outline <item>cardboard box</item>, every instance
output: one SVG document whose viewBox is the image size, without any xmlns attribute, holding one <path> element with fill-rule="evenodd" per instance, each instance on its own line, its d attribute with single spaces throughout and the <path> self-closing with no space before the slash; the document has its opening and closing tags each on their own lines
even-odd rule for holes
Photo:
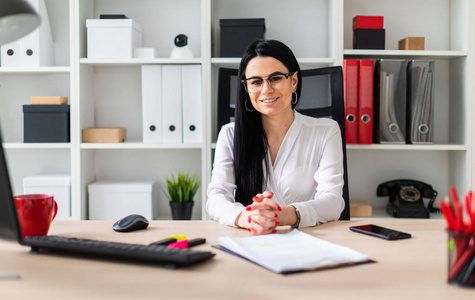
<svg viewBox="0 0 475 300">
<path fill-rule="evenodd" d="M 158 183 L 146 181 L 142 182 L 118 181 L 98 181 L 88 185 L 89 199 L 89 220 L 117 220 L 131 214 L 139 214 L 151 220 L 158 216 Z"/>
<path fill-rule="evenodd" d="M 30 104 L 33 105 L 64 105 L 68 104 L 68 97 L 56 96 L 31 96 L 30 99 Z"/>
<path fill-rule="evenodd" d="M 126 138 L 126 128 L 121 128 L 98 127 L 94 128 L 87 128 L 82 130 L 82 143 L 114 143 L 125 142 Z"/>
<path fill-rule="evenodd" d="M 369 203 L 363 200 L 350 200 L 350 217 L 372 217 L 372 206 L 368 204 Z"/>
<path fill-rule="evenodd" d="M 398 47 L 399 50 L 425 50 L 425 37 L 406 37 L 406 38 L 399 40 Z"/>
<path fill-rule="evenodd" d="M 249 44 L 257 39 L 264 39 L 265 25 L 265 19 L 261 18 L 256 19 L 220 19 L 220 57 L 241 57 L 243 53 Z"/>
<path fill-rule="evenodd" d="M 59 143 L 61 142 L 66 143 L 70 142 L 70 105 L 23 105 L 24 119 L 24 143 Z"/>
<path fill-rule="evenodd" d="M 24 194 L 44 194 L 53 195 L 58 207 L 58 211 L 55 219 L 69 219 L 71 216 L 71 176 L 68 174 L 40 174 L 38 175 L 30 176 L 23 178 L 23 190 Z"/>
<path fill-rule="evenodd" d="M 89 19 L 86 21 L 87 33 L 87 58 L 134 58 L 134 48 L 142 48 L 142 29 L 140 25 L 131 19 Z"/>
</svg>

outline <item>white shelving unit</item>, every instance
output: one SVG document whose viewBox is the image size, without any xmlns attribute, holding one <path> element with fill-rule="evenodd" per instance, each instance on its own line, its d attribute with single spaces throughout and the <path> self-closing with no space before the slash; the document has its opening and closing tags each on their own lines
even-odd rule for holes
<svg viewBox="0 0 475 300">
<path fill-rule="evenodd" d="M 184 170 L 199 174 L 203 182 L 193 210 L 193 219 L 206 219 L 204 202 L 212 168 L 212 157 L 217 135 L 217 74 L 220 67 L 238 68 L 240 58 L 219 58 L 219 20 L 229 18 L 266 18 L 266 38 L 282 40 L 295 52 L 302 69 L 308 69 L 342 64 L 345 58 L 394 58 L 436 60 L 436 77 L 435 144 L 429 145 L 348 145 L 348 156 L 350 198 L 368 200 L 376 210 L 383 208 L 388 200 L 376 198 L 376 187 L 380 182 L 400 178 L 416 179 L 430 183 L 443 196 L 452 184 L 461 192 L 475 186 L 472 168 L 475 129 L 471 117 L 474 107 L 471 102 L 475 95 L 473 84 L 475 77 L 475 17 L 475 4 L 468 0 L 301 0 L 296 3 L 284 0 L 241 1 L 227 0 L 46 0 L 56 46 L 56 62 L 54 66 L 34 68 L 0 68 L 0 117 L 5 148 L 15 193 L 22 193 L 22 177 L 44 172 L 66 172 L 72 175 L 72 219 L 87 219 L 87 184 L 97 180 L 151 180 L 160 181 L 173 172 Z M 147 144 L 142 142 L 141 67 L 147 64 L 197 64 L 202 66 L 203 144 Z M 157 47 L 159 57 L 152 59 L 87 59 L 86 21 L 107 13 L 128 15 L 143 27 L 143 47 Z M 71 142 L 58 144 L 24 144 L 22 104 L 29 104 L 29 97 L 36 94 L 68 95 L 71 108 Z M 352 50 L 351 20 L 356 15 L 381 15 L 385 17 L 386 50 Z M 96 126 L 127 127 L 127 142 L 118 144 L 81 143 L 81 129 Z M 187 35 L 195 58 L 183 60 L 168 58 L 173 46 L 173 38 L 182 32 Z M 426 51 L 397 51 L 397 41 L 407 36 L 426 36 Z M 160 219 L 170 219 L 168 201 L 160 190 Z"/>
<path fill-rule="evenodd" d="M 72 173 L 75 159 L 72 143 L 23 143 L 23 118 L 22 105 L 30 103 L 30 96 L 39 95 L 56 95 L 67 96 L 70 100 L 74 91 L 72 62 L 74 61 L 73 49 L 74 49 L 72 36 L 74 23 L 73 0 L 46 0 L 50 23 L 55 44 L 55 60 L 53 66 L 30 67 L 0 67 L 0 123 L 5 151 L 14 194 L 19 194 L 23 193 L 22 179 L 27 176 L 45 172 L 58 173 Z"/>
<path fill-rule="evenodd" d="M 351 198 L 368 200 L 377 209 L 383 209 L 388 199 L 378 199 L 375 195 L 377 184 L 384 181 L 402 178 L 415 179 L 429 183 L 438 191 L 440 196 L 447 194 L 450 185 L 456 186 L 459 191 L 465 193 L 472 185 L 472 129 L 471 114 L 473 107 L 470 101 L 474 95 L 469 83 L 471 76 L 468 70 L 473 67 L 473 26 L 469 26 L 469 12 L 474 10 L 473 4 L 463 0 L 447 1 L 387 1 L 381 2 L 366 0 L 345 0 L 344 5 L 344 49 L 343 53 L 345 58 L 435 60 L 435 74 L 434 145 L 348 145 L 349 183 Z M 352 50 L 352 18 L 356 15 L 383 15 L 386 32 L 386 50 Z M 409 36 L 425 36 L 425 51 L 409 51 L 397 50 L 398 40 Z"/>
</svg>

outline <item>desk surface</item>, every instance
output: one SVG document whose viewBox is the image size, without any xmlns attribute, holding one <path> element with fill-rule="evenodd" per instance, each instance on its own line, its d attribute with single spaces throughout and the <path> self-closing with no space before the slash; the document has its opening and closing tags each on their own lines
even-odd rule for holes
<svg viewBox="0 0 475 300">
<path fill-rule="evenodd" d="M 446 282 L 447 268 L 446 234 L 444 220 L 389 220 L 365 220 L 333 222 L 301 230 L 315 236 L 368 254 L 376 263 L 287 275 L 276 274 L 251 263 L 211 247 L 223 232 L 236 236 L 249 236 L 247 231 L 224 226 L 212 221 L 153 221 L 147 230 L 128 233 L 115 233 L 111 228 L 113 221 L 54 221 L 49 234 L 81 237 L 131 243 L 147 244 L 173 234 L 186 234 L 189 238 L 206 237 L 208 243 L 195 248 L 199 250 L 209 250 L 218 254 L 211 261 L 185 269 L 169 270 L 162 267 L 105 261 L 67 256 L 29 255 L 29 249 L 12 242 L 0 241 L 0 273 L 20 273 L 20 280 L 0 280 L 0 299 L 27 299 L 30 295 L 38 299 L 234 299 L 428 299 L 475 299 L 475 290 L 451 286 Z M 413 238 L 405 240 L 388 241 L 352 232 L 348 228 L 353 225 L 370 223 L 412 233 Z"/>
</svg>

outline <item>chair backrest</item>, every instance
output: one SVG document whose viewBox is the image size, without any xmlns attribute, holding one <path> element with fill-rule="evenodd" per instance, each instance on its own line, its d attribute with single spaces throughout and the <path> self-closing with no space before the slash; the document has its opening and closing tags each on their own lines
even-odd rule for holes
<svg viewBox="0 0 475 300">
<path fill-rule="evenodd" d="M 321 118 L 326 117 L 333 119 L 339 124 L 341 133 L 344 170 L 344 179 L 343 196 L 345 203 L 345 208 L 341 214 L 340 220 L 349 220 L 350 216 L 348 178 L 346 149 L 345 126 L 344 100 L 343 87 L 343 74 L 341 66 L 336 66 L 317 69 L 305 70 L 301 70 L 302 78 L 302 89 L 299 102 L 296 108 L 297 111 L 305 115 Z M 218 97 L 218 133 L 222 126 L 230 122 L 234 121 L 234 111 L 236 100 L 235 92 L 238 84 L 238 69 L 219 68 Z"/>
</svg>

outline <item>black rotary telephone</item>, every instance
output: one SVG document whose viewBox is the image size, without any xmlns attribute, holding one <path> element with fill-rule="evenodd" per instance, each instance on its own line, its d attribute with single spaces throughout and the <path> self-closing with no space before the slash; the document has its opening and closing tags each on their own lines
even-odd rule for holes
<svg viewBox="0 0 475 300">
<path fill-rule="evenodd" d="M 389 196 L 389 202 L 386 209 L 387 212 L 394 217 L 401 218 L 430 218 L 430 212 L 436 212 L 439 210 L 433 206 L 438 193 L 429 184 L 414 180 L 401 179 L 397 180 L 394 180 L 382 183 L 377 187 L 377 197 Z M 426 208 L 422 198 L 430 198 L 429 202 L 427 208 Z"/>
</svg>

